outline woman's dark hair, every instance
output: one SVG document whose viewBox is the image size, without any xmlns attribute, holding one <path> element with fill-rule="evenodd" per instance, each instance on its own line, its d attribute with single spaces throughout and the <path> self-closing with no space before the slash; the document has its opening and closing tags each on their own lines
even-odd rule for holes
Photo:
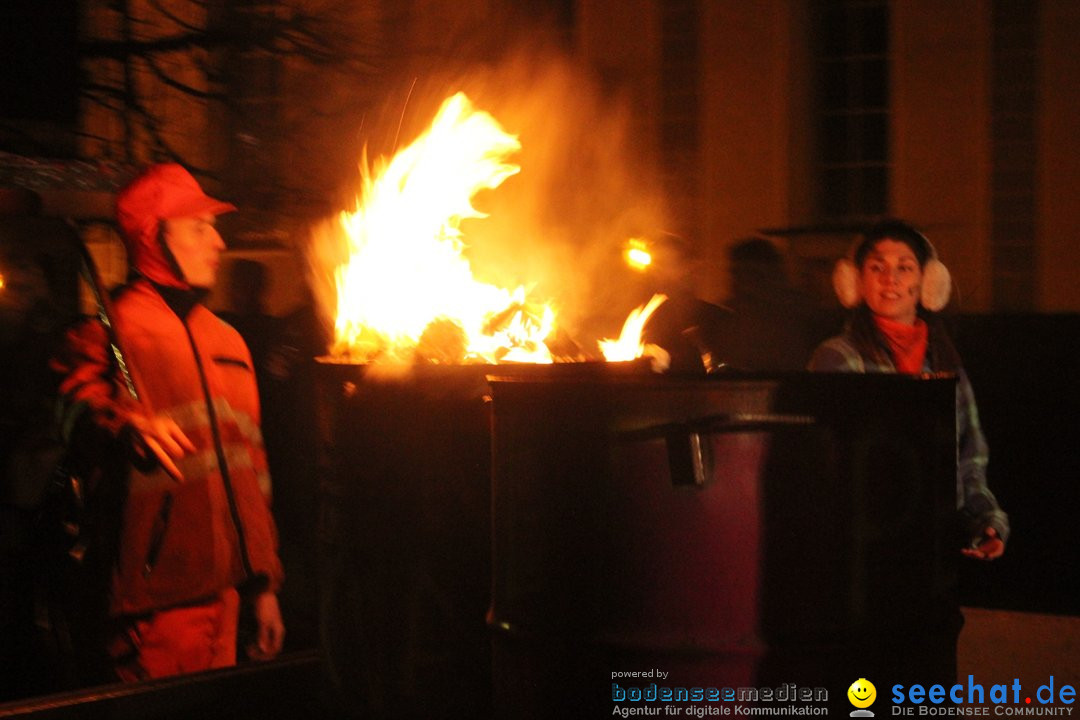
<svg viewBox="0 0 1080 720">
<path fill-rule="evenodd" d="M 887 239 L 902 242 L 909 246 L 914 253 L 921 267 L 926 265 L 934 254 L 932 246 L 928 239 L 922 233 L 909 223 L 896 219 L 887 219 L 879 222 L 865 230 L 855 250 L 853 259 L 856 267 L 862 268 L 865 258 L 879 241 Z"/>
<path fill-rule="evenodd" d="M 861 355 L 879 363 L 893 360 L 887 344 L 874 323 L 871 310 L 864 301 L 853 309 L 849 321 L 849 331 L 854 345 Z"/>
</svg>

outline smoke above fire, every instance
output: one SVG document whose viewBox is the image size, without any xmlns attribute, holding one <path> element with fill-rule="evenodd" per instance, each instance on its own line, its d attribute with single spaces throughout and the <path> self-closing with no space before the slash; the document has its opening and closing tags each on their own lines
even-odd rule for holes
<svg viewBox="0 0 1080 720">
<path fill-rule="evenodd" d="M 457 352 L 441 358 L 442 349 L 467 340 L 454 337 L 462 323 L 452 311 L 475 291 L 443 286 L 447 272 L 428 267 L 429 277 L 405 299 L 392 291 L 378 295 L 378 282 L 395 289 L 394 272 L 381 267 L 376 275 L 346 269 L 357 248 L 356 224 L 366 224 L 363 234 L 376 222 L 365 208 L 378 191 L 373 178 L 403 162 L 401 155 L 420 152 L 414 145 L 433 132 L 432 123 L 447 103 L 465 103 L 496 126 L 492 182 L 481 179 L 467 192 L 469 196 L 399 200 L 398 215 L 380 216 L 377 221 L 414 269 L 421 254 L 458 252 L 461 262 L 452 273 L 468 272 L 491 304 L 481 324 L 498 324 L 520 340 L 519 348 L 493 350 L 495 360 L 539 361 L 526 351 L 537 343 L 521 333 L 540 332 L 549 312 L 556 317 L 548 345 L 555 344 L 555 359 L 600 359 L 600 339 L 617 337 L 627 315 L 650 297 L 639 276 L 622 260 L 628 240 L 660 236 L 668 226 L 647 143 L 640 138 L 630 102 L 601 89 L 567 59 L 533 54 L 447 77 L 417 76 L 396 92 L 389 92 L 383 109 L 365 120 L 366 154 L 357 159 L 358 178 L 353 189 L 356 204 L 312 230 L 311 261 L 316 294 L 328 318 L 341 317 L 343 273 L 377 293 L 365 299 L 374 314 L 388 311 L 387 305 L 412 306 L 430 290 L 435 311 L 424 331 L 437 343 L 424 359 L 454 362 Z M 449 221 L 436 230 L 438 251 L 409 248 L 409 228 L 438 205 L 450 203 Z M 358 352 L 341 350 L 340 354 L 364 362 L 384 352 L 377 340 Z M 399 178 L 390 182 L 404 192 L 411 181 Z M 465 150 L 459 138 L 445 155 Z M 473 172 L 463 165 L 458 174 Z"/>
</svg>

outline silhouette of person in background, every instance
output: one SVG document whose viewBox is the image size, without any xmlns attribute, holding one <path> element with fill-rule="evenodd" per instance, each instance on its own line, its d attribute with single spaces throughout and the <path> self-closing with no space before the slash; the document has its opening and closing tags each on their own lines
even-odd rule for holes
<svg viewBox="0 0 1080 720">
<path fill-rule="evenodd" d="M 241 258 L 233 261 L 228 269 L 227 293 L 231 310 L 218 314 L 239 332 L 249 347 L 255 367 L 261 400 L 265 403 L 266 399 L 265 387 L 267 358 L 280 332 L 280 321 L 265 311 L 265 300 L 268 287 L 268 270 L 262 262 Z"/>
<path fill-rule="evenodd" d="M 60 690 L 67 682 L 55 652 L 54 637 L 47 632 L 44 611 L 51 589 L 46 582 L 46 553 L 41 537 L 39 517 L 48 495 L 53 469 L 64 451 L 55 428 L 56 379 L 48 368 L 48 360 L 62 336 L 62 330 L 78 314 L 76 235 L 62 219 L 42 216 L 41 197 L 23 188 L 0 188 L 0 347 L 0 489 L 0 702 L 25 696 Z"/>
<path fill-rule="evenodd" d="M 686 239 L 676 235 L 665 233 L 651 243 L 652 260 L 641 279 L 643 303 L 654 293 L 662 293 L 668 298 L 651 316 L 643 331 L 643 342 L 654 344 L 666 350 L 670 356 L 669 373 L 699 375 L 711 371 L 716 360 L 716 336 L 727 312 L 722 307 L 705 301 L 695 294 L 693 286 L 693 270 L 697 260 L 693 247 Z"/>
<path fill-rule="evenodd" d="M 731 313 L 724 318 L 719 342 L 722 356 L 730 369 L 744 371 L 777 372 L 795 372 L 803 369 L 805 361 L 814 346 L 812 331 L 814 310 L 811 299 L 796 290 L 788 280 L 782 255 L 773 243 L 765 239 L 753 237 L 737 241 L 729 251 L 732 294 L 726 305 Z"/>
</svg>

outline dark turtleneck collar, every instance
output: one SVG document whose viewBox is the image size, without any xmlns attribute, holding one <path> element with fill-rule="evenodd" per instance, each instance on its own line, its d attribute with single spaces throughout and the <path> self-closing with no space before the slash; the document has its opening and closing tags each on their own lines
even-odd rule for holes
<svg viewBox="0 0 1080 720">
<path fill-rule="evenodd" d="M 181 319 L 185 319 L 192 309 L 209 295 L 210 290 L 206 288 L 179 288 L 166 286 L 150 281 L 165 302 Z"/>
</svg>

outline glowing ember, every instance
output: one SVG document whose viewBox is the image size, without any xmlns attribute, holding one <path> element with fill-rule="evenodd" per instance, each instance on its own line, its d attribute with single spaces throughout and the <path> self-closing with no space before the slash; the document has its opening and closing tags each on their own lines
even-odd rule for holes
<svg viewBox="0 0 1080 720">
<path fill-rule="evenodd" d="M 410 360 L 418 356 L 432 362 L 552 362 L 544 340 L 556 326 L 553 307 L 530 300 L 524 287 L 508 290 L 476 281 L 465 257 L 460 226 L 464 219 L 486 217 L 472 206 L 472 197 L 482 189 L 494 189 L 521 169 L 507 159 L 522 148 L 516 136 L 506 133 L 491 115 L 474 109 L 468 98 L 460 92 L 444 102 L 428 131 L 389 160 L 381 157 L 370 170 L 364 158 L 361 167 L 362 187 L 356 212 L 341 212 L 338 221 L 348 246 L 348 260 L 336 269 L 337 309 L 333 355 L 355 361 L 382 359 Z"/>
<path fill-rule="evenodd" d="M 617 340 L 605 339 L 600 341 L 601 352 L 607 361 L 626 361 L 633 360 L 647 354 L 647 348 L 642 339 L 642 331 L 649 318 L 662 303 L 667 300 L 667 296 L 660 294 L 656 294 L 643 306 L 639 307 L 632 311 L 624 323 L 620 336 Z"/>
</svg>

